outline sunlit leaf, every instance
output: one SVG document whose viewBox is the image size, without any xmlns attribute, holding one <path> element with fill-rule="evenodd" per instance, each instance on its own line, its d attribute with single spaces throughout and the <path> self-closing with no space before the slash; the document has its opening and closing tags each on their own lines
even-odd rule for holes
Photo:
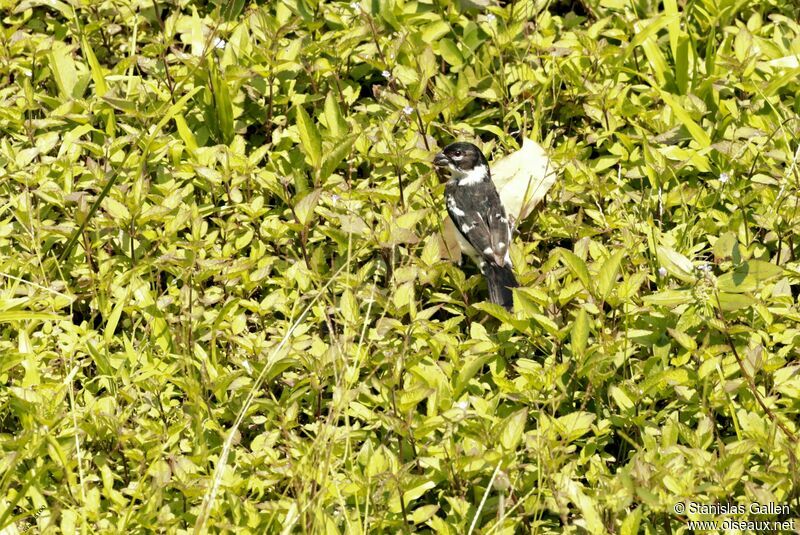
<svg viewBox="0 0 800 535">
<path fill-rule="evenodd" d="M 694 267 L 691 261 L 683 255 L 668 247 L 659 245 L 657 248 L 657 256 L 660 266 L 666 269 L 668 273 L 686 282 L 690 282 L 694 280 L 695 276 L 693 272 Z"/>
<path fill-rule="evenodd" d="M 506 451 L 515 451 L 522 439 L 523 434 L 528 415 L 527 409 L 521 409 L 510 416 L 504 421 L 501 427 L 500 443 Z"/>
<path fill-rule="evenodd" d="M 736 293 L 754 291 L 765 282 L 780 275 L 784 272 L 783 268 L 772 263 L 760 260 L 750 260 L 735 267 L 733 271 L 722 275 L 718 278 L 717 283 L 718 288 L 722 291 Z"/>
<path fill-rule="evenodd" d="M 589 336 L 589 318 L 585 308 L 580 308 L 572 326 L 570 338 L 573 353 L 579 356 L 584 356 Z"/>
<path fill-rule="evenodd" d="M 358 136 L 356 133 L 338 142 L 333 149 L 326 155 L 322 164 L 319 177 L 321 181 L 328 178 L 345 158 L 349 155 Z"/>
<path fill-rule="evenodd" d="M 319 201 L 322 192 L 318 188 L 308 193 L 299 201 L 295 207 L 295 212 L 299 222 L 303 225 L 308 225 L 311 221 L 314 215 L 314 211 Z"/>
<path fill-rule="evenodd" d="M 296 113 L 297 127 L 303 149 L 307 157 L 309 164 L 316 169 L 320 167 L 322 159 L 322 146 L 321 137 L 317 127 L 302 106 L 295 107 Z"/>
<path fill-rule="evenodd" d="M 560 258 L 564 263 L 581 282 L 585 288 L 591 290 L 592 286 L 590 280 L 590 275 L 585 263 L 582 259 L 570 251 L 563 249 L 559 249 L 558 252 Z"/>
<path fill-rule="evenodd" d="M 625 250 L 619 249 L 613 253 L 610 257 L 605 260 L 598 274 L 596 286 L 596 290 L 598 298 L 604 301 L 608 296 L 616 281 L 622 259 L 625 255 Z"/>
</svg>

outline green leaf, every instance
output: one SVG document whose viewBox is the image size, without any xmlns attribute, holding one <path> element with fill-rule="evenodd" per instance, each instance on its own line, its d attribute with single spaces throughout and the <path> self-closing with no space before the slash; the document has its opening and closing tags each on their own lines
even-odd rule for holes
<svg viewBox="0 0 800 535">
<path fill-rule="evenodd" d="M 115 371 L 114 367 L 103 352 L 98 351 L 96 347 L 90 342 L 86 342 L 86 348 L 101 375 L 108 376 L 113 376 Z"/>
<path fill-rule="evenodd" d="M 738 247 L 738 240 L 735 233 L 730 231 L 720 235 L 714 244 L 713 249 L 714 257 L 719 261 L 729 259 L 733 259 L 734 263 L 738 263 L 740 260 L 740 255 Z"/>
<path fill-rule="evenodd" d="M 58 12 L 67 20 L 72 20 L 74 12 L 68 3 L 57 0 L 24 0 L 16 5 L 13 12 L 15 13 L 22 13 L 34 7 L 39 6 L 48 7 Z"/>
<path fill-rule="evenodd" d="M 135 117 L 141 113 L 140 108 L 133 102 L 126 99 L 116 98 L 107 95 L 101 98 L 112 107 L 117 110 Z"/>
<path fill-rule="evenodd" d="M 217 348 L 216 340 L 219 330 L 219 328 L 222 322 L 230 319 L 235 312 L 239 304 L 240 300 L 236 298 L 233 298 L 228 301 L 220 308 L 219 308 L 215 318 L 211 326 L 211 344 L 210 342 L 212 356 L 212 360 L 216 361 L 216 346 Z"/>
<path fill-rule="evenodd" d="M 665 86 L 667 82 L 667 77 L 669 69 L 667 65 L 667 61 L 665 56 L 658 44 L 657 40 L 653 36 L 642 42 L 641 47 L 651 67 L 650 71 L 654 74 L 659 87 Z"/>
<path fill-rule="evenodd" d="M 338 102 L 333 92 L 329 92 L 326 97 L 324 105 L 324 110 L 325 120 L 333 138 L 338 140 L 346 135 L 349 130 L 348 124 L 343 116 Z"/>
<path fill-rule="evenodd" d="M 123 224 L 130 221 L 131 217 L 128 208 L 123 204 L 111 197 L 105 197 L 103 204 L 104 209 L 116 220 Z"/>
<path fill-rule="evenodd" d="M 95 84 L 95 90 L 98 96 L 103 97 L 107 91 L 107 87 L 103 71 L 91 47 L 84 33 L 81 38 L 81 48 L 84 56 L 87 60 L 89 64 L 92 78 Z"/>
<path fill-rule="evenodd" d="M 74 60 L 71 55 L 66 46 L 59 42 L 49 50 L 48 57 L 51 71 L 53 75 L 60 93 L 62 100 L 68 100 L 76 96 L 74 94 L 77 83 L 77 72 Z"/>
<path fill-rule="evenodd" d="M 355 142 L 358 137 L 358 134 L 353 134 L 342 140 L 337 143 L 334 148 L 326 157 L 321 167 L 319 177 L 322 182 L 329 177 L 339 165 L 350 153 Z"/>
<path fill-rule="evenodd" d="M 352 291 L 346 289 L 342 294 L 339 304 L 339 308 L 343 317 L 352 327 L 359 323 L 359 308 L 358 303 Z"/>
<path fill-rule="evenodd" d="M 488 334 L 485 327 L 481 323 L 475 322 L 470 323 L 470 338 L 476 340 L 483 340 L 490 341 Z"/>
<path fill-rule="evenodd" d="M 239 15 L 244 7 L 245 4 L 245 0 L 229 0 L 231 1 L 219 4 L 223 6 L 221 10 L 222 15 L 224 16 L 225 20 L 231 21 L 235 20 Z"/>
<path fill-rule="evenodd" d="M 650 305 L 673 307 L 678 305 L 692 302 L 694 298 L 693 298 L 690 290 L 666 290 L 649 295 L 643 296 L 642 300 L 645 304 Z"/>
<path fill-rule="evenodd" d="M 569 442 L 574 441 L 590 431 L 593 423 L 596 417 L 594 414 L 584 411 L 577 411 L 560 417 L 556 421 L 556 426 L 562 436 Z"/>
<path fill-rule="evenodd" d="M 690 39 L 685 33 L 680 32 L 677 48 L 675 55 L 675 82 L 680 95 L 684 95 L 688 94 L 690 78 L 690 47 L 691 44 Z M 696 57 L 693 53 L 691 57 Z"/>
<path fill-rule="evenodd" d="M 612 385 L 609 389 L 609 393 L 619 408 L 626 412 L 632 410 L 635 406 L 635 404 L 626 391 L 616 385 Z"/>
<path fill-rule="evenodd" d="M 691 117 L 688 111 L 685 110 L 674 96 L 664 91 L 660 92 L 662 98 L 672 110 L 676 117 L 682 125 L 686 127 L 693 139 L 697 142 L 701 149 L 707 149 L 711 144 L 711 138 Z"/>
<path fill-rule="evenodd" d="M 124 308 L 127 304 L 129 299 L 129 291 L 130 287 L 128 287 L 128 291 L 126 291 L 124 298 L 117 301 L 112 311 L 107 320 L 104 332 L 104 339 L 106 346 L 110 346 L 114 339 L 116 330 Z"/>
<path fill-rule="evenodd" d="M 799 79 L 800 79 L 800 67 L 796 67 L 784 73 L 780 76 L 776 76 L 770 80 L 770 82 L 763 91 L 764 97 L 769 97 L 783 89 L 789 84 Z M 797 56 L 791 56 L 790 59 L 794 60 L 795 64 L 797 64 L 798 60 Z"/>
<path fill-rule="evenodd" d="M 233 107 L 228 86 L 222 75 L 216 67 L 216 63 L 210 60 L 210 72 L 209 74 L 213 92 L 214 100 L 214 110 L 218 128 L 224 144 L 228 145 L 233 141 L 234 133 L 234 128 Z"/>
<path fill-rule="evenodd" d="M 535 313 L 531 313 L 527 315 L 532 321 L 534 323 L 541 327 L 542 329 L 550 335 L 555 337 L 558 336 L 559 330 L 558 326 L 553 320 L 546 316 L 542 314 Z"/>
<path fill-rule="evenodd" d="M 670 385 L 687 385 L 690 381 L 689 373 L 686 369 L 680 368 L 669 368 L 650 375 L 640 384 L 640 390 L 646 395 L 650 395 L 656 393 L 662 393 L 666 386 Z"/>
<path fill-rule="evenodd" d="M 0 311 L 0 323 L 6 323 L 14 321 L 48 320 L 56 321 L 67 320 L 67 317 L 50 313 L 15 310 L 9 311 Z"/>
<path fill-rule="evenodd" d="M 601 301 L 605 301 L 614 285 L 619 271 L 621 260 L 627 252 L 623 249 L 619 249 L 612 254 L 604 263 L 598 274 L 597 283 L 597 296 Z"/>
<path fill-rule="evenodd" d="M 695 340 L 690 336 L 684 332 L 677 329 L 668 328 L 667 330 L 671 337 L 675 340 L 685 349 L 692 352 L 697 350 L 697 345 Z"/>
<path fill-rule="evenodd" d="M 758 301 L 752 297 L 746 294 L 734 293 L 718 292 L 719 306 L 722 311 L 734 311 L 749 307 L 758 303 Z"/>
<path fill-rule="evenodd" d="M 317 205 L 321 195 L 321 189 L 315 189 L 304 196 L 295 206 L 295 213 L 299 221 L 303 226 L 307 226 L 311 221 L 314 215 L 314 211 Z"/>
<path fill-rule="evenodd" d="M 411 521 L 416 524 L 420 524 L 425 522 L 432 518 L 436 513 L 439 509 L 439 506 L 435 504 L 430 504 L 428 505 L 424 505 L 414 510 L 410 517 Z"/>
<path fill-rule="evenodd" d="M 464 59 L 457 46 L 450 38 L 444 38 L 438 42 L 440 55 L 447 63 L 455 67 L 459 67 L 464 64 Z"/>
<path fill-rule="evenodd" d="M 163 351 L 171 351 L 173 346 L 172 331 L 166 320 L 164 311 L 159 307 L 149 282 L 144 281 L 140 278 L 135 278 L 131 283 L 132 301 L 139 307 L 147 321 L 147 326 L 151 341 Z"/>
<path fill-rule="evenodd" d="M 186 103 L 199 91 L 204 88 L 201 86 L 197 86 L 188 92 L 176 102 L 168 107 L 166 113 L 162 114 L 158 112 L 157 116 L 161 117 L 155 128 L 150 133 L 147 143 L 147 150 L 149 151 L 151 143 L 160 132 L 163 127 L 179 113 L 183 112 L 186 106 Z M 143 158 L 142 161 L 145 162 L 147 158 Z"/>
<path fill-rule="evenodd" d="M 420 478 L 417 482 L 412 484 L 412 486 L 405 491 L 403 495 L 405 503 L 410 503 L 424 495 L 429 490 L 436 487 L 436 482 L 429 479 Z"/>
<path fill-rule="evenodd" d="M 591 290 L 591 280 L 589 272 L 585 263 L 582 259 L 567 249 L 561 248 L 557 249 L 560 259 L 581 282 L 587 290 Z"/>
<path fill-rule="evenodd" d="M 620 535 L 638 535 L 642 516 L 642 506 L 636 508 L 631 512 L 626 514 L 620 529 Z"/>
<path fill-rule="evenodd" d="M 198 146 L 194 135 L 182 114 L 178 113 L 174 118 L 179 135 L 184 142 L 187 148 L 191 151 L 197 150 Z"/>
<path fill-rule="evenodd" d="M 503 307 L 497 304 L 489 302 L 480 302 L 473 305 L 474 308 L 484 312 L 506 324 L 511 325 L 516 329 L 520 331 L 525 331 L 527 326 L 527 321 L 519 319 Z M 474 322 L 472 325 L 476 325 Z"/>
<path fill-rule="evenodd" d="M 784 271 L 781 267 L 766 261 L 758 260 L 750 260 L 739 265 L 731 272 L 721 275 L 717 281 L 717 286 L 721 291 L 733 293 L 750 292 L 754 291 L 762 284 L 772 278 L 782 275 Z"/>
<path fill-rule="evenodd" d="M 693 282 L 695 279 L 693 272 L 694 267 L 691 261 L 683 255 L 668 247 L 659 245 L 657 248 L 657 258 L 660 266 L 665 268 L 667 272 L 685 282 Z"/>
<path fill-rule="evenodd" d="M 400 31 L 403 27 L 396 17 L 395 12 L 396 5 L 394 0 L 382 0 L 378 3 L 380 16 L 392 28 L 397 31 Z"/>
<path fill-rule="evenodd" d="M 141 157 L 138 170 L 139 176 L 142 176 L 147 160 L 147 155 L 154 140 L 161 130 L 175 115 L 180 110 L 185 106 L 187 101 L 203 88 L 199 86 L 192 89 L 177 102 L 171 105 L 159 121 L 157 125 L 153 128 L 145 141 L 145 155 Z M 118 179 L 120 175 L 115 173 L 111 175 L 78 228 L 74 230 L 59 257 L 59 261 L 68 258 L 77 242 L 78 238 L 83 232 L 102 202 Z M 89 128 L 91 131 L 91 126 L 88 124 L 78 128 Z"/>
<path fill-rule="evenodd" d="M 588 314 L 585 308 L 580 308 L 577 314 L 570 333 L 571 339 L 571 344 L 572 352 L 578 356 L 584 356 L 589 336 L 589 319 Z"/>
<path fill-rule="evenodd" d="M 458 397 L 470 381 L 483 366 L 498 357 L 496 354 L 488 354 L 473 358 L 465 363 L 461 368 L 458 374 L 454 387 L 454 398 Z"/>
<path fill-rule="evenodd" d="M 441 20 L 436 20 L 422 28 L 421 35 L 423 42 L 428 43 L 434 43 L 450 32 L 450 26 L 445 22 Z"/>
<path fill-rule="evenodd" d="M 419 100 L 423 94 L 428 84 L 429 79 L 436 74 L 436 57 L 431 46 L 426 46 L 417 59 L 420 72 L 419 81 L 411 86 L 411 95 L 414 100 Z"/>
<path fill-rule="evenodd" d="M 680 26 L 681 22 L 677 4 L 677 0 L 664 0 L 663 3 L 665 16 L 668 20 L 668 33 L 670 45 L 670 51 L 674 58 L 677 54 L 678 43 L 681 36 Z"/>
<path fill-rule="evenodd" d="M 505 450 L 511 452 L 515 451 L 519 445 L 523 436 L 525 426 L 528 416 L 528 409 L 521 409 L 514 413 L 505 420 L 502 426 L 502 430 L 500 436 L 500 443 Z"/>
<path fill-rule="evenodd" d="M 319 169 L 322 161 L 322 143 L 320 134 L 316 125 L 308 115 L 303 107 L 299 105 L 295 107 L 296 111 L 296 124 L 302 147 L 306 155 L 308 163 L 315 169 Z"/>
<path fill-rule="evenodd" d="M 655 36 L 656 33 L 668 25 L 672 23 L 674 19 L 678 18 L 677 14 L 673 15 L 661 16 L 655 18 L 652 22 L 643 29 L 637 30 L 635 36 L 625 50 L 625 56 L 628 57 L 632 54 L 635 47 L 639 46 L 651 37 Z"/>
<path fill-rule="evenodd" d="M 412 410 L 421 402 L 427 399 L 435 393 L 435 389 L 431 388 L 423 383 L 417 383 L 416 385 L 410 388 L 406 388 L 401 392 L 397 402 L 399 411 L 406 412 Z"/>
<path fill-rule="evenodd" d="M 572 479 L 567 474 L 563 473 L 556 474 L 555 485 L 572 501 L 580 512 L 586 530 L 593 535 L 602 535 L 608 532 L 598 511 L 598 504 L 589 496 L 584 493 L 580 484 Z"/>
</svg>

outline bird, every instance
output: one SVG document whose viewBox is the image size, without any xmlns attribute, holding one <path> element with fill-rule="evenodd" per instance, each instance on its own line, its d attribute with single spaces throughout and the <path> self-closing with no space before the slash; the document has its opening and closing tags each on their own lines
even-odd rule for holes
<svg viewBox="0 0 800 535">
<path fill-rule="evenodd" d="M 460 249 L 476 263 L 487 281 L 490 301 L 511 311 L 513 307 L 513 294 L 511 289 L 518 286 L 509 253 L 512 234 L 508 216 L 492 179 L 488 163 L 480 149 L 470 142 L 456 142 L 447 146 L 434 157 L 433 163 L 438 173 L 447 180 L 445 187 L 445 205 L 450 218 L 457 230 L 456 237 Z"/>
</svg>

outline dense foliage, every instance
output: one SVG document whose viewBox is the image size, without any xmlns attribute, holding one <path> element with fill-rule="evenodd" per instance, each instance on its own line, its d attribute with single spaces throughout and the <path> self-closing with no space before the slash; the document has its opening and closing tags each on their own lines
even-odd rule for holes
<svg viewBox="0 0 800 535">
<path fill-rule="evenodd" d="M 205 4 L 186 0 L 3 0 L 0 56 L 0 528 L 6 532 L 168 532 L 441 533 L 684 532 L 688 518 L 721 518 L 674 511 L 677 502 L 798 505 L 800 381 L 798 311 L 800 228 L 800 27 L 793 2 L 717 0 L 450 1 L 374 0 L 357 3 L 290 0 L 249 5 L 240 0 Z M 484 302 L 485 286 L 475 268 L 440 259 L 443 187 L 431 171 L 432 152 L 456 138 L 476 141 L 494 159 L 517 148 L 521 134 L 541 142 L 558 165 L 559 177 L 546 202 L 523 223 L 511 249 L 520 283 L 514 315 Z M 734 518 L 787 518 L 782 512 Z"/>
</svg>

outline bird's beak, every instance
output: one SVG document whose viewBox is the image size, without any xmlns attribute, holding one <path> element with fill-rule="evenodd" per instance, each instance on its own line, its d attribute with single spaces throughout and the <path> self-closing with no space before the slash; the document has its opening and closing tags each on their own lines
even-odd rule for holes
<svg viewBox="0 0 800 535">
<path fill-rule="evenodd" d="M 446 155 L 442 153 L 438 153 L 434 158 L 433 163 L 438 168 L 444 168 L 449 167 L 450 159 Z"/>
</svg>

